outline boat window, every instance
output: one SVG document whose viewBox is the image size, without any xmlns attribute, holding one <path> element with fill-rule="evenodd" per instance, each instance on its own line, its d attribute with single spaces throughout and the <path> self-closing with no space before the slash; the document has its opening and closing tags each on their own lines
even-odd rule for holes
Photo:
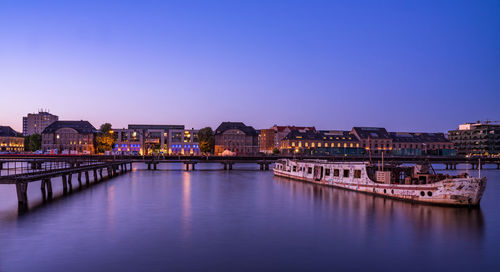
<svg viewBox="0 0 500 272">
<path fill-rule="evenodd" d="M 311 174 L 312 172 L 312 168 L 310 167 L 308 167 L 308 174 Z"/>
<path fill-rule="evenodd" d="M 293 172 L 296 172 L 297 169 L 296 166 L 293 166 Z"/>
<path fill-rule="evenodd" d="M 343 177 L 349 177 L 349 170 L 348 169 L 344 169 L 343 173 Z"/>
<path fill-rule="evenodd" d="M 338 173 L 340 172 L 339 169 L 334 169 L 334 175 L 335 177 L 339 177 L 340 174 Z"/>
<path fill-rule="evenodd" d="M 326 168 L 328 169 L 325 169 L 325 176 L 330 176 L 330 169 Z"/>
<path fill-rule="evenodd" d="M 354 170 L 354 178 L 361 178 L 361 170 Z"/>
</svg>

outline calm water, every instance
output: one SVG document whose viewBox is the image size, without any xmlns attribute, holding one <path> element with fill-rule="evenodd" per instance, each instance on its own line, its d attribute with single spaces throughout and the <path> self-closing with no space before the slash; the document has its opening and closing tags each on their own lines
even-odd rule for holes
<svg viewBox="0 0 500 272">
<path fill-rule="evenodd" d="M 60 197 L 48 204 L 41 205 L 40 183 L 30 184 L 28 196 L 30 200 L 30 212 L 21 216 L 17 216 L 17 205 L 14 186 L 0 186 L 0 271 L 264 271 L 323 271 L 346 270 L 423 271 L 500 271 L 500 170 L 482 170 L 489 179 L 481 207 L 477 209 L 449 208 L 418 205 L 273 177 L 272 173 L 256 171 L 254 167 L 226 172 L 218 170 L 183 172 L 180 165 L 171 165 L 172 170 L 150 171 L 140 169 L 65 197 Z M 57 181 L 56 190 L 62 191 L 61 184 Z M 144 167 L 138 164 L 134 168 Z"/>
</svg>

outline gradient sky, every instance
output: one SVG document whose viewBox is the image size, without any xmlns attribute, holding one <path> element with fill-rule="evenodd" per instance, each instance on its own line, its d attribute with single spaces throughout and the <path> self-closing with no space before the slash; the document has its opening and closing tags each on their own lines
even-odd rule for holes
<svg viewBox="0 0 500 272">
<path fill-rule="evenodd" d="M 188 127 L 216 126 L 222 121 L 242 121 L 257 128 L 266 128 L 276 124 L 313 125 L 321 129 L 349 129 L 353 126 L 383 126 L 393 131 L 445 131 L 456 128 L 459 123 L 487 119 L 500 121 L 500 1 L 419 0 L 415 1 L 289 1 L 36 1 L 0 0 L 0 124 L 22 130 L 22 116 L 45 107 L 64 120 L 88 120 L 97 127 L 104 122 L 111 122 L 116 129 L 131 123 L 184 124 Z"/>
</svg>

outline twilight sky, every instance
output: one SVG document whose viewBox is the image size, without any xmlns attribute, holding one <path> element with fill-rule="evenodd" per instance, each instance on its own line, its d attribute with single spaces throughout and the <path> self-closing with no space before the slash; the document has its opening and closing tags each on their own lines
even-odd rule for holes
<svg viewBox="0 0 500 272">
<path fill-rule="evenodd" d="M 125 127 L 128 123 L 184 124 L 188 127 L 216 126 L 222 121 L 242 121 L 257 128 L 266 128 L 276 124 L 313 125 L 321 129 L 349 129 L 353 126 L 383 126 L 393 131 L 448 131 L 463 122 L 488 119 L 500 121 L 500 0 L 362 1 L 305 1 L 233 1 L 33 1 L 1 0 L 0 6 L 0 123 L 22 131 L 22 116 L 46 107 L 63 120 L 88 120 L 97 127 L 104 122 L 111 122 L 114 127 Z"/>
</svg>

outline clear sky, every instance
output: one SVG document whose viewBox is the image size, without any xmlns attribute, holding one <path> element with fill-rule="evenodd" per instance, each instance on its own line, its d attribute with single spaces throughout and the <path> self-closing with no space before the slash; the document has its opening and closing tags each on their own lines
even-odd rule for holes
<svg viewBox="0 0 500 272">
<path fill-rule="evenodd" d="M 383 126 L 393 131 L 448 131 L 463 122 L 488 119 L 500 121 L 500 0 L 362 1 L 305 1 L 190 1 L 36 1 L 0 0 L 0 124 L 22 130 L 22 116 L 45 107 L 64 120 L 88 120 L 97 127 L 104 122 L 111 122 L 114 127 L 124 127 L 129 123 L 183 124 L 189 127 L 217 126 L 221 121 L 242 121 L 257 128 L 266 128 L 276 124 L 313 125 L 321 129 L 349 129 L 353 126 Z"/>
</svg>

